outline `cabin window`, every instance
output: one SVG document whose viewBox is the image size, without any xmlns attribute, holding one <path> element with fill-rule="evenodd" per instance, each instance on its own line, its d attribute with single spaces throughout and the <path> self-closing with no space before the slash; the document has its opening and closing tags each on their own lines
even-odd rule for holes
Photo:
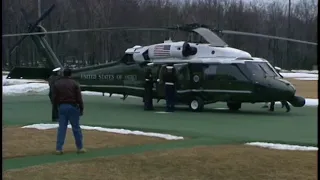
<svg viewBox="0 0 320 180">
<path fill-rule="evenodd" d="M 259 63 L 259 66 L 265 71 L 268 76 L 278 76 L 274 71 L 267 63 L 263 62 L 264 63 Z"/>
<path fill-rule="evenodd" d="M 220 64 L 217 68 L 216 78 L 222 80 L 247 80 L 243 73 L 240 70 L 237 66 L 238 65 L 224 64 Z"/>
<path fill-rule="evenodd" d="M 252 73 L 253 75 L 262 76 L 279 76 L 279 75 L 275 73 L 271 67 L 265 62 L 247 62 L 245 63 L 248 68 Z"/>
<path fill-rule="evenodd" d="M 207 66 L 204 71 L 205 78 L 209 80 L 214 80 L 217 70 L 217 65 L 214 65 L 210 64 L 212 65 Z"/>
<path fill-rule="evenodd" d="M 132 54 L 125 54 L 121 60 L 123 63 L 128 64 L 134 64 L 135 62 L 133 58 Z"/>
</svg>

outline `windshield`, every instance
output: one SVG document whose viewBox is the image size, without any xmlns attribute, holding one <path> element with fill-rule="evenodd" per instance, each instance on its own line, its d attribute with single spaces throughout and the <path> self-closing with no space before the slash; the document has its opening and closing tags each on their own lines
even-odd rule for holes
<svg viewBox="0 0 320 180">
<path fill-rule="evenodd" d="M 264 62 L 256 62 L 248 61 L 245 63 L 247 67 L 251 70 L 254 75 L 259 75 L 275 77 L 279 77 L 279 75 L 271 65 L 268 64 L 270 63 Z"/>
</svg>

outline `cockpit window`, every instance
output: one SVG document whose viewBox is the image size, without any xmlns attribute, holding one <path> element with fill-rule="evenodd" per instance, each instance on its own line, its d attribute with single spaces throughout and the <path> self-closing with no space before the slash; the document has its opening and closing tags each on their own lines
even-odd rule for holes
<svg viewBox="0 0 320 180">
<path fill-rule="evenodd" d="M 250 69 L 253 75 L 264 76 L 274 77 L 278 77 L 279 76 L 268 63 L 264 62 L 254 62 L 248 61 L 245 63 L 248 68 L 249 69 Z"/>
</svg>

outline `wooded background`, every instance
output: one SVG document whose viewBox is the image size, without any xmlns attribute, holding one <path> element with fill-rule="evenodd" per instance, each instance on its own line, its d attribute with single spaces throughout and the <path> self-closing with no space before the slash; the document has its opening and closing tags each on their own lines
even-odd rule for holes
<svg viewBox="0 0 320 180">
<path fill-rule="evenodd" d="M 308 41 L 317 42 L 317 28 L 318 8 L 317 0 L 296 0 L 291 4 L 289 13 L 289 0 L 273 1 L 253 0 L 249 2 L 240 0 L 41 0 L 41 7 L 42 13 L 53 4 L 57 6 L 50 15 L 41 23 L 48 31 L 57 30 L 127 26 L 140 27 L 163 27 L 195 22 L 212 26 L 221 29 L 258 33 L 286 37 Z M 60 60 L 66 65 L 76 64 L 78 66 L 83 66 L 108 62 L 116 60 L 122 57 L 126 49 L 135 45 L 145 45 L 162 42 L 170 37 L 174 40 L 188 40 L 189 36 L 168 32 L 144 31 L 106 31 L 102 32 L 83 32 L 47 35 L 47 39 Z M 317 64 L 317 46 L 253 37 L 226 34 L 222 36 L 229 46 L 241 49 L 250 52 L 252 56 L 263 57 L 275 65 L 287 69 L 310 69 Z M 27 25 L 19 9 L 24 8 L 28 13 L 28 18 L 34 21 L 38 18 L 38 0 L 2 0 L 2 30 L 3 34 L 26 32 Z M 29 36 L 13 54 L 10 59 L 5 57 L 5 53 L 20 37 L 10 37 L 2 39 L 2 61 L 4 69 L 9 69 L 16 65 L 21 66 L 41 66 L 41 58 Z"/>
</svg>

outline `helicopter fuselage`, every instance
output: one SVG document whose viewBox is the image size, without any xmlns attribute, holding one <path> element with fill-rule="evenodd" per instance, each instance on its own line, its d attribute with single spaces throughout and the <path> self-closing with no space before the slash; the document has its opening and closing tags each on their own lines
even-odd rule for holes
<svg viewBox="0 0 320 180">
<path fill-rule="evenodd" d="M 280 76 L 267 61 L 257 58 L 251 60 L 235 59 L 231 62 L 222 62 L 217 59 L 207 59 L 202 62 L 197 62 L 187 61 L 183 62 L 179 61 L 169 63 L 177 69 L 177 74 L 178 81 L 176 85 L 177 95 L 178 101 L 183 104 L 188 104 L 191 99 L 195 96 L 200 97 L 204 100 L 204 104 L 219 102 L 251 102 L 249 103 L 289 100 L 295 95 L 295 89 L 290 82 L 283 80 Z M 107 68 L 81 72 L 76 72 L 73 76 L 81 85 L 82 90 L 87 91 L 94 91 L 129 95 L 143 97 L 144 93 L 144 72 L 138 63 L 127 64 L 120 61 Z M 165 99 L 164 89 L 164 85 L 161 78 L 166 64 L 159 63 L 148 67 L 152 70 L 154 81 L 153 97 L 156 99 Z M 252 66 L 265 67 L 264 73 L 262 69 L 250 69 Z"/>
</svg>

